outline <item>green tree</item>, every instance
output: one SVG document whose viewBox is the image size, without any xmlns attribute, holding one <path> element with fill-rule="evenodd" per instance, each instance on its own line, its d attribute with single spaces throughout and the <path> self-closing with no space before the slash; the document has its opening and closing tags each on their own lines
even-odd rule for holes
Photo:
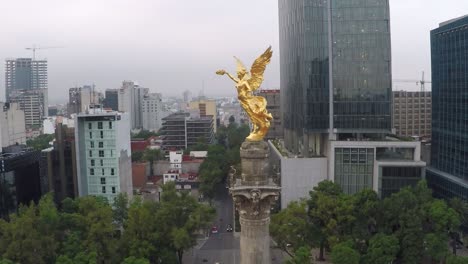
<svg viewBox="0 0 468 264">
<path fill-rule="evenodd" d="M 468 263 L 468 257 L 456 256 L 452 255 L 447 258 L 446 264 L 464 264 Z"/>
<path fill-rule="evenodd" d="M 365 264 L 384 264 L 393 263 L 396 259 L 398 253 L 400 249 L 398 240 L 396 236 L 392 235 L 387 235 L 380 233 L 372 237 L 369 244 L 369 247 L 366 254 L 363 259 Z"/>
<path fill-rule="evenodd" d="M 144 150 L 143 158 L 144 160 L 149 162 L 150 164 L 150 175 L 154 175 L 153 167 L 154 163 L 154 161 L 161 160 L 165 157 L 164 156 L 160 149 L 152 149 L 148 148 Z"/>
<path fill-rule="evenodd" d="M 290 260 L 286 261 L 286 264 L 304 264 L 311 263 L 311 255 L 310 248 L 306 247 L 301 247 L 296 250 L 296 251 L 293 258 Z"/>
<path fill-rule="evenodd" d="M 196 245 L 196 234 L 209 226 L 215 215 L 214 209 L 199 203 L 187 192 L 178 192 L 175 188 L 175 184 L 171 183 L 163 185 L 163 192 L 159 210 L 156 213 L 156 217 L 163 237 L 168 237 L 172 247 L 177 255 L 179 263 L 182 263 L 183 252 L 191 248 Z"/>
<path fill-rule="evenodd" d="M 136 258 L 132 256 L 127 258 L 126 258 L 122 264 L 150 264 L 149 260 L 141 258 Z"/>
<path fill-rule="evenodd" d="M 127 193 L 120 193 L 114 200 L 113 217 L 114 220 L 121 228 L 126 220 L 127 220 L 128 216 L 128 205 L 129 201 Z"/>
<path fill-rule="evenodd" d="M 342 242 L 334 246 L 331 253 L 331 259 L 334 264 L 359 264 L 360 258 L 358 251 L 353 248 L 351 242 L 347 241 L 348 242 Z"/>
<path fill-rule="evenodd" d="M 140 132 L 136 133 L 132 133 L 131 136 L 132 139 L 136 139 L 137 138 L 146 140 L 150 138 L 150 137 L 157 136 L 160 134 L 158 133 L 146 130 L 141 130 Z"/>
<path fill-rule="evenodd" d="M 132 152 L 131 156 L 132 162 L 141 162 L 143 160 L 144 152 L 142 151 L 134 151 L 136 152 Z"/>
<path fill-rule="evenodd" d="M 272 216 L 270 226 L 270 234 L 280 249 L 282 250 L 292 257 L 294 257 L 294 252 L 303 247 L 307 247 L 308 248 L 314 245 L 312 239 L 313 233 L 313 227 L 308 220 L 307 209 L 307 201 L 301 201 L 299 202 L 295 201 L 289 204 L 287 208 L 280 211 Z"/>
<path fill-rule="evenodd" d="M 37 138 L 27 140 L 26 143 L 27 146 L 32 148 L 35 150 L 42 150 L 51 147 L 50 142 L 54 140 L 55 136 L 54 134 L 43 134 L 36 137 Z"/>
<path fill-rule="evenodd" d="M 235 118 L 232 114 L 229 118 L 229 124 L 231 124 L 235 123 Z"/>
</svg>

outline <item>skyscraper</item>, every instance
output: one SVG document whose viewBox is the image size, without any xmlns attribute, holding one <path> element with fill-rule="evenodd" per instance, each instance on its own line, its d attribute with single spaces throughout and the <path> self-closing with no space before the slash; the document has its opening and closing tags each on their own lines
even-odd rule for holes
<svg viewBox="0 0 468 264">
<path fill-rule="evenodd" d="M 427 172 L 427 179 L 429 184 L 435 191 L 436 195 L 447 198 L 456 197 L 468 200 L 468 75 L 468 58 L 467 47 L 468 37 L 468 16 L 455 19 L 441 23 L 438 28 L 431 31 L 432 92 L 432 129 L 431 164 Z"/>
<path fill-rule="evenodd" d="M 281 95 L 286 147 L 293 152 L 306 156 L 321 155 L 325 150 L 316 146 L 324 146 L 323 141 L 327 139 L 341 139 L 340 134 L 363 134 L 367 133 L 384 134 L 391 131 L 391 63 L 389 9 L 388 0 L 364 0 L 360 1 L 338 0 L 321 0 L 301 1 L 279 0 L 280 49 L 281 71 Z"/>
<path fill-rule="evenodd" d="M 7 102 L 17 102 L 20 104 L 20 108 L 25 111 L 26 125 L 27 128 L 33 128 L 40 126 L 42 118 L 48 115 L 48 95 L 47 91 L 48 87 L 47 60 L 33 60 L 29 58 L 18 58 L 16 59 L 7 59 L 5 67 L 5 89 Z"/>
<path fill-rule="evenodd" d="M 389 136 L 392 130 L 391 52 L 390 41 L 389 0 L 311 0 L 305 1 L 279 0 L 280 52 L 281 76 L 281 108 L 283 112 L 284 143 L 269 145 L 275 149 L 271 157 L 278 157 L 282 188 L 281 203 L 284 207 L 292 200 L 307 197 L 310 190 L 320 181 L 326 179 L 331 180 L 339 184 L 345 193 L 352 194 L 364 189 L 374 189 L 381 197 L 385 197 L 405 186 L 414 185 L 424 176 L 425 162 L 420 160 L 420 142 L 404 142 L 394 137 Z"/>
</svg>

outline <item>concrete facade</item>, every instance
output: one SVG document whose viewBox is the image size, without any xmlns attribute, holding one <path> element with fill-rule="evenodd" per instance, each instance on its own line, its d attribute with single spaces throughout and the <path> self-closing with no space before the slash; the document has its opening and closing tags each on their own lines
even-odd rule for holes
<svg viewBox="0 0 468 264">
<path fill-rule="evenodd" d="M 162 126 L 163 109 L 162 104 L 162 95 L 159 93 L 149 93 L 143 97 L 142 106 L 142 128 L 145 130 L 153 131 L 157 132 Z"/>
<path fill-rule="evenodd" d="M 5 65 L 5 86 L 6 98 L 8 102 L 10 98 L 10 94 L 14 91 L 25 90 L 29 90 L 48 89 L 47 60 L 34 60 L 30 58 L 19 58 L 15 59 L 7 59 Z"/>
<path fill-rule="evenodd" d="M 3 110 L 0 113 L 0 153 L 2 152 L 2 148 L 17 144 L 26 144 L 26 135 L 25 124 L 24 111 L 22 111 L 17 103 L 4 103 L 0 102 L 0 110 Z"/>
<path fill-rule="evenodd" d="M 25 123 L 27 129 L 37 129 L 41 128 L 42 123 L 42 119 L 48 115 L 48 110 L 47 89 L 36 89 L 34 90 L 14 90 L 9 93 L 9 102 L 15 102 L 20 105 L 20 109 L 24 111 Z"/>
<path fill-rule="evenodd" d="M 92 195 L 104 196 L 109 202 L 113 202 L 114 198 L 121 192 L 125 192 L 131 197 L 133 193 L 131 159 L 130 135 L 128 132 L 130 129 L 130 122 L 128 113 L 108 112 L 101 109 L 90 109 L 88 113 L 82 113 L 77 115 L 75 121 L 75 131 L 77 163 L 78 185 L 79 196 Z"/>
</svg>

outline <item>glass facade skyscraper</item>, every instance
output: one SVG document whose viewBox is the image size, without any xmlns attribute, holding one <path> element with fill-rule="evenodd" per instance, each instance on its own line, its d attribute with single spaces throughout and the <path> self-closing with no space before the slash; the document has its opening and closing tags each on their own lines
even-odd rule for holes
<svg viewBox="0 0 468 264">
<path fill-rule="evenodd" d="M 339 134 L 376 133 L 387 133 L 391 131 L 391 62 L 389 8 L 388 0 L 279 0 L 280 49 L 281 69 L 281 95 L 285 133 L 285 146 L 292 151 L 306 156 L 323 155 L 323 141 L 327 136 L 331 139 L 338 138 Z"/>
<path fill-rule="evenodd" d="M 446 198 L 458 197 L 468 201 L 468 16 L 441 23 L 438 28 L 431 31 L 432 86 L 432 133 L 431 156 L 431 165 L 426 174 L 429 184 L 435 191 L 436 195 Z"/>
</svg>

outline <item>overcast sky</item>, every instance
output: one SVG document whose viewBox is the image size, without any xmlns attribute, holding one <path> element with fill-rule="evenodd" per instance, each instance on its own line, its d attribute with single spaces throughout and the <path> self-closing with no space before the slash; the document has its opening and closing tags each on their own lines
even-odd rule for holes
<svg viewBox="0 0 468 264">
<path fill-rule="evenodd" d="M 81 0 L 20 0 L 14 1 L 0 0 L 0 60 L 13 57 L 31 57 L 32 53 L 24 48 L 35 44 L 41 46 L 59 46 L 64 48 L 38 50 L 36 58 L 47 58 L 49 62 L 49 102 L 66 101 L 68 88 L 85 84 L 95 83 L 97 89 L 118 88 L 123 80 L 134 80 L 156 92 L 161 92 L 165 96 L 180 95 L 187 89 L 197 96 L 204 86 L 204 95 L 235 95 L 234 88 L 228 78 L 215 75 L 213 71 L 222 68 L 234 73 L 235 65 L 232 55 L 239 56 L 248 66 L 269 44 L 273 47 L 274 57 L 267 71 L 263 88 L 279 88 L 279 57 L 277 0 Z M 429 31 L 437 27 L 439 22 L 468 14 L 468 0 L 390 0 L 392 40 L 393 77 L 400 79 L 419 79 L 423 69 L 430 80 L 430 50 Z M 4 63 L 0 65 L 0 98 L 4 99 Z M 393 83 L 400 89 L 417 89 L 416 85 L 411 83 Z"/>
</svg>

